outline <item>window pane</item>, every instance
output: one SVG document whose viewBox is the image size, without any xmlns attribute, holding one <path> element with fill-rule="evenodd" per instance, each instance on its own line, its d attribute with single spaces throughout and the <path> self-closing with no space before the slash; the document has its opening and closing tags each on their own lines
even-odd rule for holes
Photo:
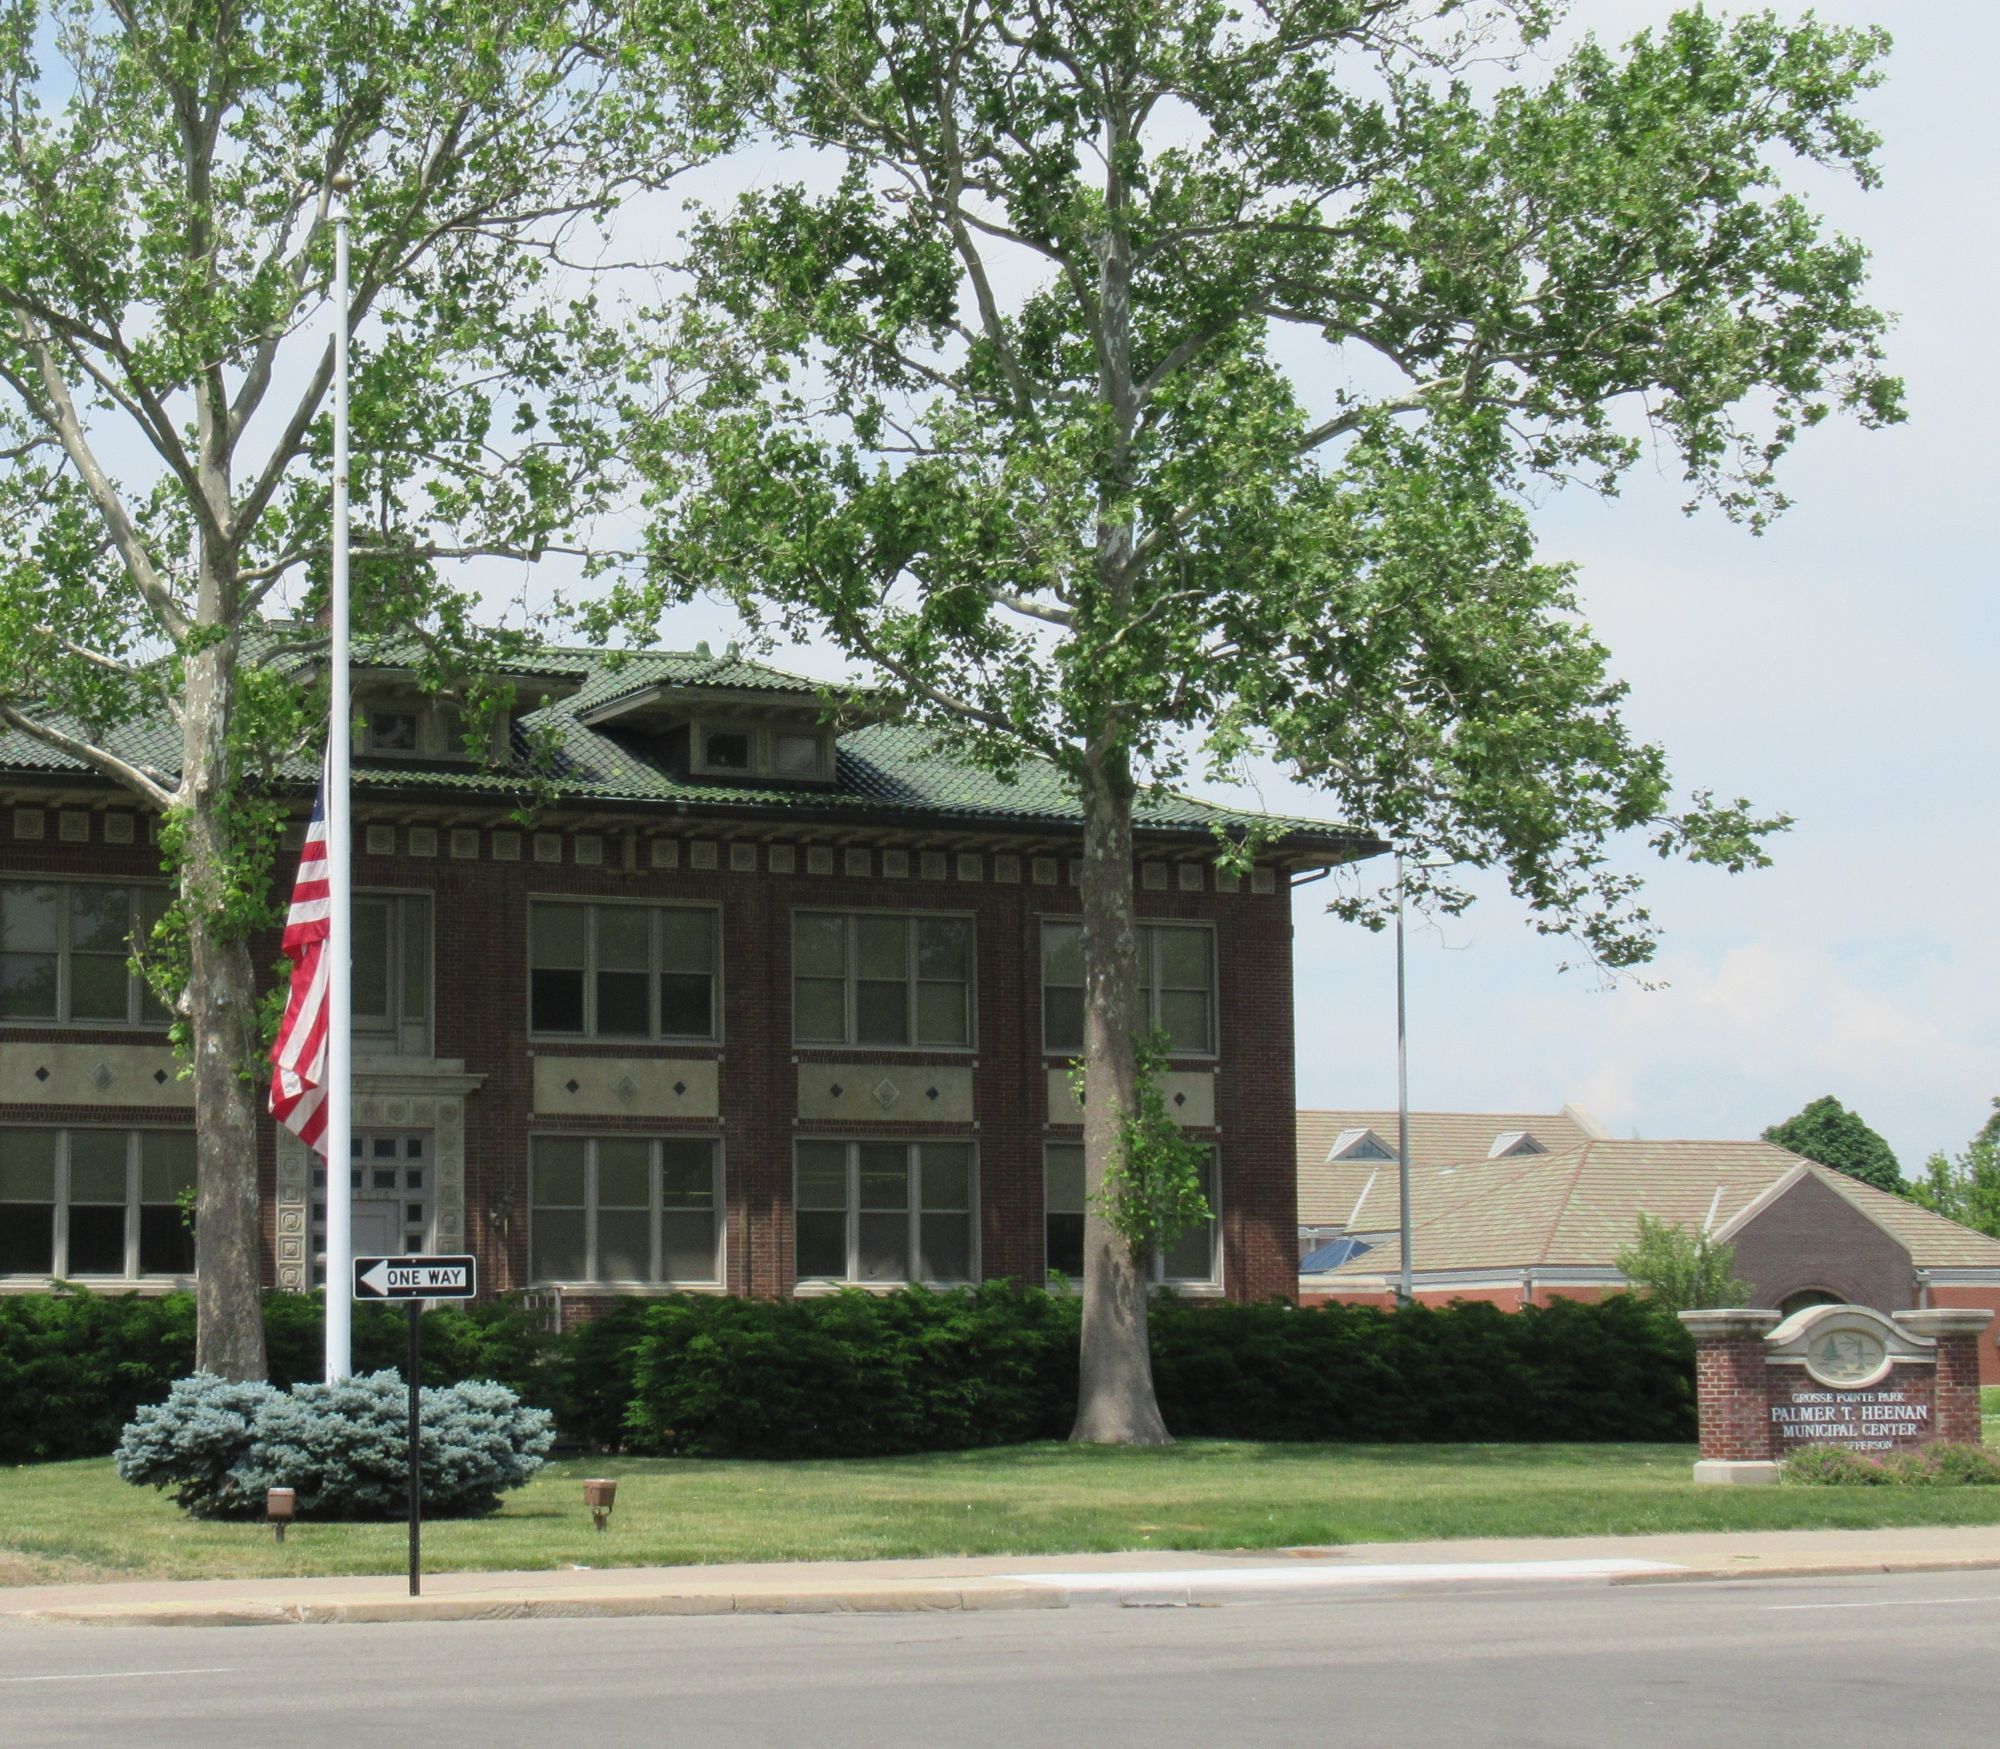
<svg viewBox="0 0 2000 1749">
<path fill-rule="evenodd" d="M 775 736 L 773 747 L 773 767 L 776 775 L 792 777 L 817 777 L 820 771 L 820 743 L 817 736 L 779 734 Z"/>
<path fill-rule="evenodd" d="M 896 1282 L 909 1280 L 909 1220 L 906 1213 L 890 1214 L 862 1214 L 859 1220 L 859 1251 L 857 1280 L 868 1282 Z"/>
<path fill-rule="evenodd" d="M 1071 1214 L 1051 1211 L 1047 1216 L 1046 1253 L 1046 1269 L 1063 1276 L 1079 1279 L 1083 1272 L 1084 1217 L 1081 1213 Z"/>
<path fill-rule="evenodd" d="M 967 920 L 960 918 L 924 918 L 917 921 L 918 972 L 919 978 L 963 981 L 968 978 L 970 966 L 970 927 Z"/>
<path fill-rule="evenodd" d="M 78 954 L 71 959 L 70 1019 L 123 1021 L 127 1019 L 130 982 L 127 960 L 124 955 Z"/>
<path fill-rule="evenodd" d="M 865 916 L 855 919 L 857 974 L 864 978 L 901 980 L 908 975 L 909 932 L 902 917 Z"/>
<path fill-rule="evenodd" d="M 150 946 L 153 929 L 165 912 L 169 896 L 162 888 L 149 887 L 138 890 L 138 926 L 135 932 L 136 944 L 143 949 Z M 141 1021 L 164 1025 L 170 1018 L 168 1011 L 154 996 L 143 976 L 140 980 Z"/>
<path fill-rule="evenodd" d="M 1044 985 L 1082 986 L 1084 979 L 1084 972 L 1081 928 L 1078 924 L 1044 922 L 1042 936 L 1043 979 Z"/>
<path fill-rule="evenodd" d="M 1083 1049 L 1084 992 L 1079 988 L 1049 987 L 1044 989 L 1044 1050 L 1054 1053 L 1077 1054 Z"/>
<path fill-rule="evenodd" d="M 0 1018 L 32 1018 L 55 1019 L 57 1011 L 57 959 L 53 953 L 43 954 L 0 952 Z"/>
<path fill-rule="evenodd" d="M 585 1200 L 584 1141 L 572 1138 L 541 1138 L 533 1144 L 532 1201 L 538 1209 L 546 1205 L 581 1208 Z"/>
<path fill-rule="evenodd" d="M 799 1146 L 797 1157 L 797 1206 L 803 1210 L 844 1210 L 846 1206 L 846 1147 L 837 1143 L 806 1143 Z"/>
<path fill-rule="evenodd" d="M 172 1203 L 182 1191 L 195 1187 L 197 1175 L 195 1137 L 189 1131 L 148 1131 L 141 1135 L 142 1201 L 149 1204 Z"/>
<path fill-rule="evenodd" d="M 27 1275 L 44 1277 L 53 1273 L 53 1205 L 47 1202 L 21 1203 L 0 1200 L 0 1275 Z"/>
<path fill-rule="evenodd" d="M 1169 991 L 1161 992 L 1159 1003 L 1159 1023 L 1170 1037 L 1173 1049 L 1184 1051 L 1205 1051 L 1210 1048 L 1209 1027 L 1209 999 L 1205 992 Z"/>
<path fill-rule="evenodd" d="M 705 762 L 711 768 L 728 771 L 749 771 L 751 764 L 751 735 L 746 731 L 710 731 L 704 736 Z"/>
<path fill-rule="evenodd" d="M 969 1043 L 967 986 L 961 983 L 920 983 L 917 992 L 917 1039 L 922 1044 L 956 1045 Z"/>
<path fill-rule="evenodd" d="M 417 721 L 414 713 L 381 711 L 368 716 L 368 747 L 375 752 L 413 752 L 417 746 Z"/>
<path fill-rule="evenodd" d="M 530 906 L 531 926 L 531 964 L 538 968 L 582 968 L 585 963 L 587 908 L 575 905 L 535 904 Z"/>
<path fill-rule="evenodd" d="M 963 1211 L 971 1208 L 971 1181 L 972 1151 L 970 1145 L 955 1143 L 924 1143 L 920 1149 L 922 1207 L 928 1211 Z"/>
<path fill-rule="evenodd" d="M 0 1200 L 9 1203 L 53 1203 L 56 1133 L 53 1129 L 0 1129 Z"/>
<path fill-rule="evenodd" d="M 554 1210 L 538 1207 L 533 1211 L 531 1227 L 531 1276 L 540 1280 L 579 1280 L 585 1277 L 585 1216 L 581 1210 Z"/>
<path fill-rule="evenodd" d="M 965 1281 L 971 1277 L 970 1214 L 925 1214 L 921 1217 L 921 1250 L 919 1279 L 935 1281 Z"/>
<path fill-rule="evenodd" d="M 55 886 L 0 882 L 0 951 L 15 953 L 55 953 L 57 946 L 57 916 L 58 890 Z"/>
<path fill-rule="evenodd" d="M 846 962 L 845 944 L 846 940 L 845 920 L 840 917 L 821 914 L 800 914 L 795 918 L 794 935 L 795 972 L 802 977 L 844 977 Z"/>
<path fill-rule="evenodd" d="M 1164 1277 L 1171 1280 L 1210 1281 L 1213 1277 L 1212 1252 L 1213 1222 L 1204 1222 L 1179 1238 L 1166 1249 L 1163 1266 Z"/>
<path fill-rule="evenodd" d="M 140 1273 L 147 1275 L 192 1275 L 195 1262 L 194 1237 L 178 1206 L 143 1206 L 140 1215 Z"/>
<path fill-rule="evenodd" d="M 660 978 L 660 1025 L 663 1036 L 706 1038 L 713 1035 L 712 978 L 707 975 L 669 973 Z"/>
<path fill-rule="evenodd" d="M 599 1037 L 647 1037 L 650 1030 L 649 999 L 650 977 L 643 971 L 599 971 L 596 982 L 597 1003 L 596 1032 Z"/>
<path fill-rule="evenodd" d="M 1083 1147 L 1075 1145 L 1059 1144 L 1048 1146 L 1045 1156 L 1045 1195 L 1047 1210 L 1081 1217 L 1085 1210 L 1085 1161 Z"/>
<path fill-rule="evenodd" d="M 605 1210 L 598 1215 L 598 1247 L 597 1279 L 605 1281 L 644 1281 L 652 1278 L 651 1249 L 651 1216 L 647 1210 Z"/>
<path fill-rule="evenodd" d="M 127 1142 L 124 1132 L 89 1130 L 75 1130 L 70 1133 L 69 1199 L 71 1203 L 114 1203 L 122 1207 L 127 1198 Z"/>
<path fill-rule="evenodd" d="M 379 899 L 355 898 L 352 902 L 352 1003 L 355 1016 L 385 1020 L 389 1015 L 389 903 Z"/>
<path fill-rule="evenodd" d="M 646 910 L 632 907 L 600 907 L 595 910 L 598 966 L 604 969 L 645 971 L 650 967 L 651 914 Z"/>
<path fill-rule="evenodd" d="M 663 1214 L 661 1224 L 662 1278 L 671 1281 L 696 1282 L 717 1280 L 715 1222 L 712 1212 L 669 1212 Z"/>
<path fill-rule="evenodd" d="M 796 1275 L 802 1279 L 828 1278 L 845 1279 L 847 1272 L 845 1213 L 813 1212 L 801 1208 L 796 1218 Z"/>
<path fill-rule="evenodd" d="M 580 970 L 538 970 L 531 973 L 531 1029 L 541 1033 L 581 1034 L 584 1029 L 584 973 Z"/>
<path fill-rule="evenodd" d="M 695 910 L 667 910 L 660 914 L 662 946 L 660 967 L 663 971 L 708 975 L 714 970 L 714 913 Z"/>
<path fill-rule="evenodd" d="M 429 906 L 423 899 L 411 897 L 400 901 L 403 932 L 401 1017 L 405 1022 L 427 1018 L 430 973 Z"/>
<path fill-rule="evenodd" d="M 1160 981 L 1163 987 L 1204 990 L 1210 986 L 1209 963 L 1210 934 L 1207 930 L 1173 927 L 1155 927 L 1159 947 Z"/>
<path fill-rule="evenodd" d="M 844 983 L 832 980 L 801 978 L 796 985 L 795 1037 L 804 1042 L 820 1041 L 841 1042 L 846 1036 Z"/>
<path fill-rule="evenodd" d="M 598 1142 L 598 1204 L 600 1208 L 646 1208 L 650 1207 L 651 1145 L 644 1140 L 607 1139 Z"/>
<path fill-rule="evenodd" d="M 908 986 L 902 982 L 892 983 L 860 981 L 856 988 L 856 1042 L 871 1044 L 904 1044 L 908 1042 Z"/>
<path fill-rule="evenodd" d="M 894 1210 L 907 1208 L 909 1197 L 909 1173 L 907 1149 L 901 1144 L 863 1143 L 858 1149 L 860 1207 L 865 1210 Z"/>
<path fill-rule="evenodd" d="M 713 1144 L 703 1141 L 670 1139 L 662 1142 L 662 1206 L 668 1210 L 707 1210 L 714 1206 Z"/>
<path fill-rule="evenodd" d="M 125 954 L 128 950 L 131 927 L 131 902 L 128 890 L 121 887 L 81 885 L 69 889 L 70 945 L 73 951 Z"/>
<path fill-rule="evenodd" d="M 67 1273 L 74 1276 L 87 1275 L 124 1276 L 126 1267 L 125 1251 L 126 1221 L 124 1206 L 74 1205 L 69 1209 Z"/>
</svg>

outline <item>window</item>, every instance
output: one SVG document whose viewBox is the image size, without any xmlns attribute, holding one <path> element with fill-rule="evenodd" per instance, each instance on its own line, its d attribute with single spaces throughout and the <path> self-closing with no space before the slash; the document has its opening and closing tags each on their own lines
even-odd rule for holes
<svg viewBox="0 0 2000 1749">
<path fill-rule="evenodd" d="M 1148 1022 L 1165 1030 L 1175 1053 L 1208 1054 L 1213 1053 L 1213 934 L 1207 927 L 1148 924 L 1139 926 L 1140 976 Z M 1044 921 L 1042 936 L 1044 1051 L 1075 1056 L 1083 1047 L 1084 968 L 1081 924 L 1064 921 Z"/>
<path fill-rule="evenodd" d="M 1083 1274 L 1085 1195 L 1084 1149 L 1079 1143 L 1050 1143 L 1045 1150 L 1045 1253 L 1047 1270 L 1076 1280 Z M 1190 1230 L 1150 1260 L 1155 1282 L 1212 1285 L 1219 1281 L 1219 1171 L 1215 1150 L 1208 1151 L 1202 1167 L 1202 1190 L 1210 1209 L 1209 1219 Z"/>
<path fill-rule="evenodd" d="M 359 1256 L 421 1254 L 431 1249 L 429 1135 L 425 1133 L 355 1131 L 350 1138 L 349 1193 L 351 1252 Z M 314 1283 L 321 1286 L 325 1268 L 327 1171 L 324 1161 L 316 1158 L 313 1170 Z"/>
<path fill-rule="evenodd" d="M 365 720 L 365 751 L 370 754 L 414 754 L 419 750 L 418 717 L 414 712 L 380 710 L 367 712 Z"/>
<path fill-rule="evenodd" d="M 702 737 L 702 763 L 705 769 L 728 773 L 749 773 L 753 767 L 753 736 L 748 730 L 705 730 Z"/>
<path fill-rule="evenodd" d="M 195 1143 L 192 1131 L 133 1131 L 86 1129 L 0 1129 L 0 1277 L 133 1279 L 193 1274 L 194 1240 L 180 1202 L 196 1183 Z"/>
<path fill-rule="evenodd" d="M 535 1281 L 710 1284 L 721 1280 L 722 1205 L 719 1146 L 708 1138 L 536 1137 L 532 1154 L 530 1272 Z"/>
<path fill-rule="evenodd" d="M 537 902 L 530 905 L 531 953 L 531 1031 L 540 1034 L 560 1034 L 609 1039 L 711 1039 L 717 1036 L 716 1000 L 718 936 L 716 913 L 709 909 Z"/>
<path fill-rule="evenodd" d="M 955 1282 L 974 1280 L 974 1147 L 964 1142 L 816 1141 L 797 1145 L 795 1278 L 858 1283 Z"/>
<path fill-rule="evenodd" d="M 779 777 L 818 779 L 824 775 L 823 758 L 823 737 L 817 735 L 774 733 L 772 740 L 772 772 Z"/>
<path fill-rule="evenodd" d="M 431 1053 L 430 1013 L 431 955 L 430 901 L 423 895 L 355 895 L 351 902 L 353 947 L 351 980 L 353 1033 L 358 1044 L 391 1054 L 427 1056 Z"/>
<path fill-rule="evenodd" d="M 1389 1161 L 1396 1157 L 1381 1139 L 1368 1129 L 1351 1129 L 1341 1131 L 1327 1157 L 1329 1161 L 1347 1160 Z"/>
<path fill-rule="evenodd" d="M 967 918 L 801 913 L 794 918 L 795 1039 L 802 1043 L 940 1047 L 968 1046 L 972 1037 L 971 967 L 972 923 Z"/>
<path fill-rule="evenodd" d="M 690 726 L 691 768 L 695 773 L 735 777 L 742 776 L 798 782 L 823 782 L 834 774 L 832 734 L 819 728 L 696 722 Z"/>
<path fill-rule="evenodd" d="M 95 883 L 0 881 L 0 1019 L 119 1025 L 165 1025 L 168 1015 L 129 965 L 135 939 L 143 942 L 166 907 L 164 888 Z"/>
</svg>

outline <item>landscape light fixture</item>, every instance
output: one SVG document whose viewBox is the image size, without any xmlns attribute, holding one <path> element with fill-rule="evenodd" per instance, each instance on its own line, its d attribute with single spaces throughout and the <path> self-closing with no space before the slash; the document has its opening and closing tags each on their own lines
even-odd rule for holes
<svg viewBox="0 0 2000 1749">
<path fill-rule="evenodd" d="M 272 1487 L 267 1490 L 266 1501 L 267 1520 L 272 1524 L 276 1541 L 280 1544 L 284 1543 L 287 1524 L 295 1515 L 296 1494 L 294 1489 L 286 1487 Z"/>
<path fill-rule="evenodd" d="M 585 1503 L 591 1513 L 596 1531 L 601 1533 L 606 1530 L 609 1517 L 614 1507 L 617 1484 L 614 1479 L 588 1479 L 583 1483 Z"/>
</svg>

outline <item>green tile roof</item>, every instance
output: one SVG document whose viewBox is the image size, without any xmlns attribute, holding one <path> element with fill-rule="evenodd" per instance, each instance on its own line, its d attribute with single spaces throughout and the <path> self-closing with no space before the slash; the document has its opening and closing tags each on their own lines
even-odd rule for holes
<svg viewBox="0 0 2000 1749">
<path fill-rule="evenodd" d="M 1004 780 L 954 753 L 934 731 L 901 722 L 873 722 L 842 731 L 837 738 L 837 772 L 833 784 L 740 783 L 688 776 L 669 765 L 654 742 L 613 722 L 591 727 L 579 716 L 656 686 L 795 696 L 803 709 L 817 705 L 824 684 L 737 656 L 665 651 L 622 652 L 548 647 L 503 664 L 513 675 L 558 677 L 576 689 L 516 719 L 515 753 L 524 762 L 532 735 L 547 725 L 556 729 L 559 754 L 554 786 L 560 807 L 600 810 L 675 811 L 755 818 L 978 826 L 1073 833 L 1082 820 L 1073 788 L 1056 766 L 1027 757 Z M 1140 798 L 1134 825 L 1143 834 L 1204 837 L 1213 829 L 1275 828 L 1277 848 L 1310 860 L 1329 861 L 1380 849 L 1367 835 L 1327 822 L 1230 809 L 1166 791 Z M 357 794 L 513 799 L 525 794 L 524 769 L 356 756 L 353 775 Z M 109 751 L 174 779 L 180 735 L 168 722 L 123 725 L 105 738 Z M 0 775 L 95 778 L 83 763 L 11 730 L 0 734 Z M 413 667 L 421 652 L 415 639 L 395 639 L 356 649 L 356 669 Z M 285 773 L 303 789 L 314 780 L 315 761 L 296 759 Z M 273 626 L 271 636 L 296 635 L 296 628 Z M 292 652 L 284 660 L 303 665 L 311 658 Z"/>
</svg>

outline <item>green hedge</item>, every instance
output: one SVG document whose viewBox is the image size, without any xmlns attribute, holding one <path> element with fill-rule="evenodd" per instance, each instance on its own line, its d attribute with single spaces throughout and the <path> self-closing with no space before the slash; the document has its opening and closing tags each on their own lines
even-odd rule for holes
<svg viewBox="0 0 2000 1749">
<path fill-rule="evenodd" d="M 1003 1444 L 1065 1435 L 1075 1410 L 1078 1301 L 1001 1283 L 957 1292 L 839 1293 L 811 1300 L 753 1301 L 710 1295 L 618 1303 L 557 1339 L 508 1302 L 438 1308 L 424 1318 L 424 1381 L 433 1386 L 490 1378 L 554 1414 L 564 1442 L 592 1448 L 742 1457 L 861 1456 Z M 1154 1373 L 1168 1427 L 1182 1436 L 1338 1442 L 1692 1441 L 1692 1348 L 1683 1330 L 1639 1301 L 1622 1296 L 1597 1304 L 1561 1301 L 1515 1314 L 1473 1303 L 1392 1313 L 1362 1307 L 1217 1304 L 1162 1298 L 1153 1307 Z M 0 1299 L 0 1464 L 109 1454 L 139 1406 L 164 1400 L 173 1381 L 193 1372 L 194 1312 L 190 1296 L 108 1296 L 68 1290 Z M 272 1384 L 283 1387 L 319 1378 L 322 1306 L 315 1297 L 272 1294 L 264 1305 Z M 357 1373 L 400 1366 L 407 1336 L 400 1308 L 356 1306 L 353 1353 Z"/>
</svg>

